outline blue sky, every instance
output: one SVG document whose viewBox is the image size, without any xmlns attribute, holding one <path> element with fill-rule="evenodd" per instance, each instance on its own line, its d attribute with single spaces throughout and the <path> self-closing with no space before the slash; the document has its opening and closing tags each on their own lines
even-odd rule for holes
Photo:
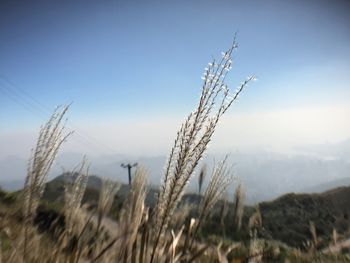
<svg viewBox="0 0 350 263">
<path fill-rule="evenodd" d="M 7 133 L 36 128 L 56 105 L 73 102 L 70 115 L 75 123 L 126 121 L 132 119 L 134 124 L 138 121 L 178 118 L 182 119 L 195 105 L 201 86 L 201 75 L 206 64 L 229 46 L 236 31 L 239 47 L 234 57 L 234 64 L 228 80 L 228 85 L 234 88 L 246 77 L 254 73 L 259 81 L 250 86 L 232 112 L 251 114 L 262 112 L 280 112 L 308 108 L 329 108 L 340 107 L 348 109 L 350 94 L 350 1 L 259 1 L 250 1 L 24 1 L 0 1 L 0 130 Z M 340 126 L 345 119 L 339 119 Z"/>
</svg>

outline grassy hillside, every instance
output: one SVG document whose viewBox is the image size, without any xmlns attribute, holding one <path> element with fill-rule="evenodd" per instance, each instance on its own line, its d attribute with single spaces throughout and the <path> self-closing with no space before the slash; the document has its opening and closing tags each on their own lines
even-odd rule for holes
<svg viewBox="0 0 350 263">
<path fill-rule="evenodd" d="M 350 207 L 350 187 L 341 187 L 319 194 L 288 194 L 270 202 L 264 202 L 259 205 L 262 217 L 264 230 L 263 235 L 268 238 L 272 238 L 280 240 L 292 246 L 301 247 L 304 242 L 311 239 L 311 234 L 309 229 L 310 221 L 315 224 L 318 236 L 321 237 L 321 246 L 328 243 L 334 227 L 338 233 L 344 235 L 348 234 L 350 225 L 349 223 Z"/>
<path fill-rule="evenodd" d="M 304 248 L 304 243 L 312 238 L 309 228 L 311 221 L 315 224 L 318 235 L 320 239 L 320 247 L 329 244 L 333 228 L 342 236 L 346 236 L 349 234 L 350 222 L 349 218 L 350 212 L 350 187 L 341 187 L 319 194 L 286 194 L 275 200 L 267 202 L 260 203 L 259 206 L 262 218 L 262 228 L 259 234 L 262 238 L 277 240 L 294 247 Z M 255 208 L 246 206 L 244 210 L 241 230 L 237 231 L 232 220 L 233 216 L 233 204 L 229 202 L 227 205 L 227 215 L 223 221 L 224 229 L 222 224 L 221 213 L 223 202 L 216 203 L 212 217 L 207 222 L 203 229 L 201 234 L 204 239 L 213 236 L 228 238 L 234 240 L 250 240 L 248 226 L 249 217 L 254 213 Z M 61 175 L 48 183 L 43 198 L 49 203 L 61 203 L 63 200 L 64 184 L 73 179 L 67 175 Z M 101 179 L 96 176 L 90 176 L 84 197 L 82 202 L 87 202 L 92 206 L 96 205 L 98 198 L 101 185 Z M 114 215 L 118 212 L 129 190 L 129 186 L 123 184 L 115 197 L 112 209 L 110 214 Z M 183 198 L 182 204 L 186 203 L 195 208 L 200 201 L 201 197 L 195 194 L 186 194 Z M 155 205 L 157 190 L 150 189 L 146 198 L 146 204 L 151 207 Z"/>
<path fill-rule="evenodd" d="M 294 247 L 303 248 L 306 241 L 311 239 L 311 234 L 309 228 L 311 221 L 315 224 L 318 235 L 320 239 L 320 246 L 324 246 L 329 243 L 334 228 L 340 236 L 348 236 L 350 227 L 350 187 L 341 187 L 319 194 L 286 194 L 275 200 L 267 202 L 263 202 L 259 204 L 262 220 L 263 227 L 259 234 L 262 238 L 277 240 Z M 235 240 L 249 240 L 248 222 L 255 209 L 246 205 L 244 211 L 242 229 L 239 231 L 236 230 L 232 220 L 233 216 L 233 203 L 227 203 L 227 215 L 224 220 L 224 230 L 220 219 L 223 202 L 219 202 L 214 208 L 214 214 L 208 220 L 202 231 L 202 236 L 206 238 L 212 236 L 224 237 Z M 43 203 L 52 210 L 63 205 L 64 189 L 65 184 L 72 181 L 73 177 L 63 174 L 48 182 L 43 197 Z M 84 196 L 83 202 L 88 203 L 93 207 L 97 205 L 101 183 L 101 179 L 96 176 L 90 176 Z M 122 184 L 120 189 L 114 199 L 113 206 L 111 210 L 111 216 L 115 216 L 118 213 L 129 190 L 129 185 Z M 202 198 L 195 194 L 186 194 L 183 198 L 182 203 L 190 204 L 195 208 Z M 146 198 L 146 204 L 150 207 L 155 206 L 157 191 L 150 188 Z M 11 204 L 18 193 L 9 194 L 2 191 L 0 193 L 0 199 L 2 203 Z M 42 210 L 40 214 L 46 214 Z"/>
<path fill-rule="evenodd" d="M 64 192 L 64 188 L 67 183 L 72 183 L 75 177 L 68 174 L 62 174 L 46 184 L 45 192 L 42 199 L 50 203 L 63 204 Z M 88 203 L 93 206 L 97 205 L 99 197 L 99 191 L 101 190 L 102 182 L 101 178 L 97 176 L 89 176 L 85 193 L 83 199 L 83 203 Z M 122 204 L 130 189 L 129 185 L 125 184 L 120 184 L 120 188 L 117 193 L 114 199 L 114 203 L 112 209 L 114 211 L 119 210 Z M 145 201 L 146 204 L 151 207 L 155 205 L 157 191 L 155 189 L 149 188 Z"/>
<path fill-rule="evenodd" d="M 334 227 L 341 237 L 349 237 L 350 187 L 341 187 L 319 194 L 287 194 L 275 200 L 259 204 L 263 225 L 258 234 L 259 237 L 268 240 L 278 245 L 282 251 L 282 256 L 284 250 L 289 251 L 288 246 L 305 249 L 304 243 L 312 238 L 309 228 L 310 221 L 314 222 L 320 242 L 319 248 L 327 246 L 330 242 L 330 238 Z M 245 248 L 249 245 L 250 239 L 248 222 L 250 217 L 254 212 L 256 208 L 245 206 L 242 227 L 238 232 L 233 223 L 233 203 L 227 203 L 227 212 L 224 219 L 221 221 L 223 200 L 214 205 L 212 216 L 208 219 L 200 233 L 201 241 L 206 242 L 230 242 L 229 240 L 241 241 Z M 66 175 L 62 175 L 47 183 L 42 204 L 38 210 L 35 222 L 40 232 L 55 233 L 51 227 L 53 222 L 61 229 L 64 225 L 64 218 L 58 211 L 63 202 L 64 187 L 66 183 L 72 181 L 73 177 Z M 90 176 L 84 197 L 84 202 L 96 207 L 102 180 L 95 176 Z M 3 213 L 6 208 L 13 207 L 20 200 L 21 192 L 8 193 L 0 190 L 0 206 Z M 123 185 L 115 197 L 111 215 L 115 219 L 129 190 L 129 185 Z M 196 218 L 196 208 L 202 197 L 195 194 L 188 194 L 183 197 L 182 204 L 189 204 L 193 210 L 191 216 Z M 154 203 L 157 192 L 154 190 L 150 190 L 147 201 L 151 208 Z M 235 255 L 238 256 L 245 251 L 238 250 Z M 283 243 L 275 243 L 279 241 Z"/>
</svg>

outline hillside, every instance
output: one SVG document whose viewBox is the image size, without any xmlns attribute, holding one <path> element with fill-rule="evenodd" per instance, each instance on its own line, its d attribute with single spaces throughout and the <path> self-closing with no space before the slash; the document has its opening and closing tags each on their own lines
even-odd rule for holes
<svg viewBox="0 0 350 263">
<path fill-rule="evenodd" d="M 264 238 L 278 240 L 283 242 L 291 246 L 303 248 L 303 243 L 311 238 L 309 227 L 310 221 L 314 222 L 316 226 L 318 236 L 322 239 L 321 246 L 327 244 L 330 239 L 334 227 L 340 235 L 347 235 L 350 227 L 349 214 L 350 216 L 350 187 L 340 187 L 323 193 L 309 194 L 298 194 L 290 193 L 268 202 L 263 202 L 259 204 L 263 225 L 260 235 Z M 214 208 L 215 212 L 213 216 L 208 222 L 202 233 L 204 236 L 225 234 L 228 238 L 244 240 L 249 238 L 248 224 L 249 218 L 254 211 L 254 207 L 246 206 L 241 231 L 237 232 L 232 224 L 233 210 L 233 204 L 228 202 L 228 214 L 225 220 L 225 229 L 224 234 L 220 222 L 220 213 L 223 202 L 219 202 Z M 48 183 L 44 198 L 51 201 L 58 200 L 62 194 L 64 182 L 73 179 L 65 175 L 61 175 Z M 101 178 L 94 176 L 90 176 L 84 200 L 91 202 L 97 201 L 99 191 L 101 184 Z M 120 189 L 115 199 L 114 209 L 118 210 L 128 191 L 128 185 L 122 184 Z M 192 203 L 194 206 L 200 202 L 200 197 L 195 194 L 186 194 L 183 198 L 183 202 Z M 147 205 L 151 206 L 155 204 L 157 190 L 151 189 L 148 194 L 146 199 Z"/>
<path fill-rule="evenodd" d="M 349 217 L 350 213 L 350 187 L 340 187 L 323 193 L 318 194 L 298 194 L 290 193 L 282 196 L 272 201 L 259 203 L 259 206 L 262 218 L 262 228 L 259 234 L 261 237 L 272 240 L 277 240 L 294 247 L 303 248 L 306 241 L 311 239 L 309 225 L 311 221 L 315 223 L 317 233 L 321 241 L 319 246 L 324 246 L 328 244 L 334 227 L 339 234 L 340 238 L 349 236 L 350 223 Z M 206 238 L 213 236 L 222 237 L 224 234 L 226 238 L 237 240 L 249 240 L 249 235 L 248 224 L 249 218 L 256 209 L 247 205 L 244 210 L 242 229 L 237 232 L 234 227 L 233 222 L 233 204 L 228 202 L 227 215 L 224 221 L 225 226 L 223 230 L 220 218 L 223 202 L 219 202 L 214 208 L 214 213 L 202 230 L 201 237 Z M 55 207 L 60 206 L 63 202 L 64 185 L 68 182 L 72 181 L 73 178 L 67 174 L 63 174 L 48 182 L 46 188 L 43 198 L 45 203 L 50 207 Z M 97 204 L 99 193 L 101 186 L 101 179 L 96 176 L 90 176 L 88 182 L 86 192 L 82 201 L 89 203 L 92 207 Z M 119 210 L 129 190 L 129 186 L 123 183 L 115 198 L 111 214 L 113 218 Z M 200 197 L 195 194 L 186 194 L 183 198 L 183 202 L 189 203 L 195 208 L 200 201 Z M 155 205 L 157 190 L 150 188 L 146 198 L 147 205 L 151 207 Z M 12 201 L 14 194 L 9 195 L 2 192 L 0 198 L 2 203 Z"/>
<path fill-rule="evenodd" d="M 310 220 L 315 223 L 318 236 L 322 238 L 321 245 L 327 243 L 330 239 L 334 227 L 338 233 L 342 235 L 347 235 L 349 231 L 350 199 L 350 187 L 340 187 L 320 194 L 287 194 L 271 202 L 263 202 L 259 204 L 264 228 L 263 233 L 264 237 L 280 240 L 292 246 L 299 247 L 307 240 L 310 240 L 311 236 L 309 229 Z"/>
<path fill-rule="evenodd" d="M 304 189 L 303 192 L 308 193 L 320 193 L 324 192 L 340 187 L 346 186 L 350 186 L 350 178 L 348 177 L 343 177 L 345 178 L 336 179 L 326 182 L 310 187 Z"/>
<path fill-rule="evenodd" d="M 331 240 L 333 229 L 337 229 L 336 230 L 340 239 L 348 238 L 350 234 L 350 222 L 349 218 L 350 212 L 350 187 L 340 187 L 323 193 L 317 194 L 296 194 L 292 193 L 286 194 L 272 201 L 259 203 L 259 207 L 262 219 L 262 227 L 258 235 L 264 239 L 280 241 L 290 246 L 305 249 L 305 243 L 311 240 L 310 225 L 310 221 L 315 224 L 320 247 L 328 246 Z M 220 215 L 222 202 L 215 207 L 215 213 L 204 229 L 204 235 L 209 236 L 213 235 L 218 236 L 224 235 L 228 238 L 235 240 L 249 240 L 249 228 L 248 226 L 249 218 L 255 210 L 253 207 L 246 206 L 242 222 L 242 229 L 237 232 L 232 222 L 233 214 L 233 203 L 228 203 L 228 215 L 225 221 L 225 229 L 222 227 Z"/>
<path fill-rule="evenodd" d="M 65 184 L 73 182 L 74 177 L 69 174 L 70 173 L 65 173 L 55 178 L 46 184 L 46 188 L 43 197 L 44 200 L 50 203 L 63 203 L 63 197 Z M 88 203 L 93 206 L 97 204 L 99 196 L 99 192 L 101 188 L 102 182 L 101 178 L 97 176 L 91 175 L 88 179 L 86 190 L 83 199 L 83 203 L 89 202 Z M 116 212 L 121 206 L 129 190 L 129 185 L 120 183 L 120 188 L 116 194 L 113 207 L 111 212 Z M 148 206 L 154 206 L 156 199 L 156 190 L 149 187 L 145 202 Z"/>
</svg>

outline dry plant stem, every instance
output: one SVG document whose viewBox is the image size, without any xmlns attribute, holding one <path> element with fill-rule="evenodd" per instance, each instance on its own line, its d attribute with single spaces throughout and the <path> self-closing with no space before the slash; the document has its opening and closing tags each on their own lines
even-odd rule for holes
<svg viewBox="0 0 350 263">
<path fill-rule="evenodd" d="M 248 226 L 250 233 L 251 238 L 255 239 L 257 238 L 258 230 L 261 228 L 262 224 L 262 219 L 259 206 L 256 206 L 256 210 L 249 219 Z"/>
<path fill-rule="evenodd" d="M 65 230 L 62 237 L 61 244 L 61 250 L 69 250 L 71 255 L 66 255 L 66 261 L 73 262 L 77 262 L 80 260 L 82 253 L 84 244 L 82 244 L 82 236 L 90 223 L 92 218 L 91 214 L 86 221 L 84 212 L 81 207 L 82 201 L 86 188 L 88 180 L 89 174 L 89 167 L 85 155 L 83 159 L 78 166 L 79 168 L 75 168 L 70 174 L 74 179 L 73 183 L 69 183 L 65 186 L 64 205 L 65 224 L 66 224 Z M 76 169 L 78 169 L 77 173 Z"/>
<path fill-rule="evenodd" d="M 208 249 L 209 245 L 205 245 L 205 246 L 196 252 L 188 261 L 188 263 L 194 262 L 194 260 L 195 260 L 199 257 Z"/>
<path fill-rule="evenodd" d="M 106 252 L 112 248 L 114 244 L 122 238 L 127 238 L 127 234 L 128 235 L 131 233 L 126 233 L 126 237 L 125 235 L 123 236 L 119 236 L 112 239 L 100 252 L 92 261 L 93 262 L 98 262 Z"/>
<path fill-rule="evenodd" d="M 120 185 L 115 183 L 110 180 L 106 179 L 102 180 L 102 187 L 100 192 L 98 208 L 97 214 L 98 212 L 98 219 L 96 231 L 97 235 L 98 235 L 101 224 L 103 219 L 109 212 L 112 206 L 113 201 L 116 194 L 120 188 Z"/>
<path fill-rule="evenodd" d="M 147 251 L 149 239 L 149 224 L 150 226 L 149 217 L 149 211 L 147 208 L 145 212 L 144 212 L 142 228 L 141 236 L 141 240 L 139 257 L 139 261 L 140 263 L 145 262 L 147 262 Z"/>
<path fill-rule="evenodd" d="M 88 180 L 89 172 L 89 165 L 87 165 L 87 160 L 85 156 L 81 162 L 79 170 L 76 173 L 75 171 L 71 172 L 71 175 L 77 175 L 72 185 L 68 184 L 65 187 L 65 206 L 64 210 L 65 214 L 65 219 L 67 226 L 67 233 L 70 234 L 72 233 L 74 228 L 76 228 L 75 224 L 77 223 L 77 215 L 80 211 L 81 204 L 86 188 Z"/>
<path fill-rule="evenodd" d="M 132 182 L 130 191 L 126 200 L 123 206 L 119 222 L 121 231 L 124 238 L 119 249 L 118 259 L 123 259 L 123 262 L 128 262 L 130 257 L 130 252 L 132 251 L 132 247 L 137 238 L 138 230 L 141 224 L 144 211 L 144 202 L 146 194 L 146 171 L 142 168 L 138 167 L 135 172 L 134 180 Z"/>
<path fill-rule="evenodd" d="M 314 222 L 311 221 L 309 224 L 310 234 L 311 232 L 312 238 L 312 242 L 314 251 L 317 250 L 318 246 L 318 241 L 316 227 L 314 223 Z"/>
<path fill-rule="evenodd" d="M 11 238 L 10 234 L 6 231 L 2 230 L 0 233 L 1 233 L 10 240 L 11 240 L 10 242 L 11 250 L 13 251 L 9 259 L 8 260 L 9 262 L 13 262 L 12 260 L 16 255 L 17 261 L 15 262 L 24 262 L 24 258 L 23 260 L 21 253 L 20 255 L 20 249 L 18 244 L 16 244 L 15 240 L 12 238 Z"/>
<path fill-rule="evenodd" d="M 210 181 L 200 205 L 199 216 L 196 224 L 194 229 L 189 249 L 193 247 L 194 240 L 200 228 L 205 220 L 209 215 L 213 207 L 222 196 L 233 179 L 233 177 L 230 169 L 227 165 L 227 156 L 214 168 Z"/>
<path fill-rule="evenodd" d="M 29 234 L 29 226 L 32 225 L 39 202 L 44 190 L 45 185 L 49 171 L 61 145 L 71 133 L 64 134 L 64 126 L 62 123 L 63 118 L 69 107 L 68 105 L 62 108 L 57 108 L 47 123 L 41 128 L 35 149 L 32 157 L 29 162 L 27 174 L 24 189 L 24 209 L 23 213 L 24 217 L 24 230 L 23 259 L 26 259 Z"/>
<path fill-rule="evenodd" d="M 155 229 L 154 233 L 155 237 L 153 249 L 151 256 L 151 263 L 153 262 L 161 237 L 166 229 L 177 205 L 183 194 L 184 188 L 191 176 L 199 161 L 202 157 L 221 117 L 238 97 L 244 88 L 253 77 L 248 78 L 235 92 L 233 96 L 229 96 L 229 90 L 224 82 L 226 77 L 227 72 L 231 69 L 232 62 L 231 57 L 233 51 L 236 47 L 235 40 L 230 49 L 224 53 L 222 58 L 219 63 L 213 62 L 205 69 L 203 86 L 201 95 L 197 109 L 192 113 L 188 117 L 181 127 L 178 133 L 165 168 L 165 173 L 162 186 L 159 194 L 155 211 Z"/>
<path fill-rule="evenodd" d="M 240 230 L 242 221 L 242 218 L 244 210 L 244 198 L 245 200 L 244 190 L 242 184 L 243 183 L 239 183 L 236 189 L 234 199 L 234 223 L 236 227 L 237 230 Z"/>
<path fill-rule="evenodd" d="M 227 214 L 228 210 L 228 206 L 227 195 L 225 194 L 223 198 L 223 200 L 220 212 L 220 225 L 222 229 L 222 234 L 225 240 L 226 236 L 226 230 L 225 221 Z"/>
<path fill-rule="evenodd" d="M 335 228 L 333 228 L 332 235 L 332 239 L 333 245 L 337 245 L 338 238 L 338 234 Z"/>
</svg>

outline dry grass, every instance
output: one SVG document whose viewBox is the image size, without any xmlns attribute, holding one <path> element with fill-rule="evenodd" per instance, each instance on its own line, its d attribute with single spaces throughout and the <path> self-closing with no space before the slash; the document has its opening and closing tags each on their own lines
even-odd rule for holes
<svg viewBox="0 0 350 263">
<path fill-rule="evenodd" d="M 24 201 L 23 214 L 24 220 L 23 229 L 23 259 L 26 259 L 29 247 L 28 246 L 35 241 L 33 240 L 29 240 L 33 238 L 32 229 L 33 222 L 39 202 L 43 193 L 49 171 L 56 157 L 60 147 L 71 133 L 64 134 L 64 125 L 61 125 L 64 116 L 68 109 L 68 106 L 61 108 L 57 108 L 54 113 L 45 125 L 41 128 L 35 149 L 33 151 L 33 155 L 29 162 L 27 175 L 24 188 Z"/>
<path fill-rule="evenodd" d="M 100 193 L 98 206 L 97 213 L 98 218 L 97 227 L 97 231 L 98 233 L 101 226 L 102 222 L 102 221 L 107 215 L 110 211 L 114 200 L 114 198 L 120 187 L 120 184 L 115 183 L 108 179 L 103 179 L 102 182 L 101 192 Z"/>
<path fill-rule="evenodd" d="M 151 258 L 151 262 L 153 262 L 158 245 L 166 231 L 170 221 L 184 192 L 185 187 L 206 150 L 219 121 L 223 115 L 237 98 L 244 88 L 254 77 L 247 78 L 232 96 L 225 82 L 226 75 L 231 68 L 232 60 L 232 53 L 237 46 L 235 40 L 230 49 L 223 53 L 222 58 L 217 62 L 214 60 L 205 68 L 202 91 L 197 108 L 188 116 L 178 132 L 172 149 L 165 167 L 165 173 L 158 200 L 155 213 L 154 239 L 154 246 Z"/>
<path fill-rule="evenodd" d="M 235 41 L 229 50 L 225 52 L 219 61 L 212 61 L 205 70 L 202 90 L 198 104 L 194 111 L 188 116 L 178 132 L 166 164 L 156 206 L 152 209 L 144 205 L 147 191 L 147 173 L 141 166 L 137 167 L 126 199 L 117 217 L 113 222 L 108 216 L 115 196 L 119 188 L 117 184 L 107 180 L 103 181 L 97 208 L 89 210 L 81 204 L 88 180 L 89 167 L 85 158 L 75 172 L 71 173 L 75 175 L 74 182 L 66 186 L 65 195 L 65 204 L 61 212 L 65 219 L 63 230 L 57 232 L 53 237 L 46 234 L 40 234 L 35 225 L 34 220 L 51 166 L 62 144 L 71 133 L 65 134 L 62 120 L 69 107 L 59 108 L 42 128 L 29 165 L 24 191 L 24 197 L 22 213 L 23 219 L 13 224 L 23 229 L 20 235 L 12 234 L 16 227 L 9 227 L 9 217 L 0 221 L 0 262 L 51 262 L 59 263 L 98 262 L 147 263 L 180 262 L 228 262 L 229 254 L 243 246 L 236 243 L 224 244 L 220 242 L 215 245 L 201 240 L 198 236 L 202 227 L 210 216 L 216 203 L 222 198 L 233 177 L 227 158 L 216 164 L 211 174 L 208 174 L 208 185 L 206 189 L 202 189 L 206 173 L 204 168 L 199 172 L 199 192 L 205 192 L 198 206 L 179 205 L 187 184 L 192 177 L 210 142 L 218 124 L 223 115 L 237 99 L 239 95 L 253 77 L 248 78 L 231 96 L 224 81 L 232 63 L 231 56 L 236 47 Z M 247 258 L 252 262 L 261 262 L 266 259 L 266 255 L 279 253 L 267 246 L 265 241 L 258 239 L 258 233 L 261 229 L 262 219 L 258 208 L 250 219 L 251 242 L 247 247 Z M 239 230 L 241 226 L 244 203 L 244 193 L 241 183 L 236 188 L 234 200 L 233 222 Z M 314 225 L 311 225 L 312 242 L 317 249 L 317 238 Z M 227 205 L 223 202 L 222 217 L 227 215 Z M 190 218 L 192 210 L 196 210 L 196 218 Z M 298 255 L 294 257 L 302 259 L 305 255 Z M 9 244 L 3 249 L 5 241 Z"/>
<path fill-rule="evenodd" d="M 210 181 L 204 195 L 199 207 L 199 216 L 195 225 L 191 242 L 190 241 L 189 249 L 191 249 L 195 241 L 195 238 L 200 228 L 204 222 L 210 214 L 214 206 L 221 197 L 233 179 L 232 171 L 230 169 L 227 164 L 227 156 L 223 161 L 216 165 L 211 176 Z"/>
<path fill-rule="evenodd" d="M 74 170 L 71 174 L 76 175 L 73 184 L 67 184 L 65 188 L 65 205 L 64 209 L 66 229 L 68 233 L 72 233 L 75 230 L 82 227 L 75 226 L 81 222 L 76 220 L 79 216 L 81 207 L 81 203 L 86 189 L 88 178 L 88 174 L 89 168 L 86 164 L 86 159 L 85 156 L 80 165 L 79 171 L 76 174 Z"/>
<path fill-rule="evenodd" d="M 234 223 L 236 227 L 237 230 L 241 230 L 243 211 L 244 213 L 244 204 L 245 196 L 243 187 L 242 183 L 239 183 L 236 189 L 234 199 L 234 212 L 233 210 L 234 216 Z"/>
</svg>

